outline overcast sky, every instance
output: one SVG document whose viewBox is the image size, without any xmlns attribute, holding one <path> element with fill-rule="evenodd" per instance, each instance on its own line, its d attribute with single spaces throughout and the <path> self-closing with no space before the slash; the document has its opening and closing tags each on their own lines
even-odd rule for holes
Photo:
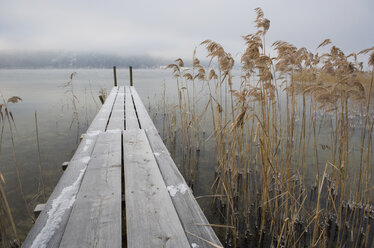
<svg viewBox="0 0 374 248">
<path fill-rule="evenodd" d="M 253 21 L 255 17 L 254 8 L 261 7 L 271 24 L 267 39 L 269 45 L 278 40 L 285 40 L 299 47 L 304 46 L 312 51 L 326 38 L 331 38 L 333 43 L 347 53 L 374 46 L 374 0 L 230 0 L 135 0 L 129 1 L 117 0 L 0 0 L 0 51 L 20 50 L 25 51 L 89 51 L 110 53 L 122 55 L 144 55 L 161 56 L 166 58 L 191 57 L 194 47 L 206 39 L 212 39 L 223 45 L 225 49 L 237 57 L 245 46 L 241 36 L 254 32 Z"/>
</svg>

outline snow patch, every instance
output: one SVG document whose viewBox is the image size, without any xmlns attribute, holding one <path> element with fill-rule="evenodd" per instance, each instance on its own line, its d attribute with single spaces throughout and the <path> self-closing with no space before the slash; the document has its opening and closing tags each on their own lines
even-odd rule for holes
<svg viewBox="0 0 374 248">
<path fill-rule="evenodd" d="M 186 184 L 182 183 L 176 186 L 171 185 L 167 187 L 167 191 L 168 190 L 170 195 L 173 197 L 179 192 L 182 194 L 185 194 L 188 189 L 188 186 Z"/>
<path fill-rule="evenodd" d="M 192 243 L 191 246 L 193 248 L 199 248 L 199 245 L 195 243 Z"/>
<path fill-rule="evenodd" d="M 32 244 L 31 248 L 43 248 L 47 247 L 48 243 L 59 227 L 63 216 L 66 212 L 66 211 L 72 207 L 76 199 L 76 196 L 78 192 L 80 183 L 86 170 L 87 166 L 85 166 L 80 172 L 77 179 L 73 183 L 72 185 L 68 186 L 63 189 L 58 197 L 53 200 L 52 205 L 50 209 L 47 213 L 48 214 L 48 218 L 45 225 L 37 236 L 34 240 Z"/>
<path fill-rule="evenodd" d="M 86 152 L 88 150 L 89 146 L 87 145 L 86 144 L 83 148 L 83 152 Z"/>
<path fill-rule="evenodd" d="M 154 152 L 155 157 L 156 156 L 159 156 L 163 153 L 168 153 L 164 150 L 160 151 L 162 152 Z"/>
<path fill-rule="evenodd" d="M 110 133 L 121 133 L 122 130 L 120 129 L 111 129 L 113 130 L 108 130 L 105 132 Z"/>
<path fill-rule="evenodd" d="M 88 162 L 89 162 L 91 157 L 90 156 L 87 156 L 83 157 L 79 160 L 82 162 L 86 164 L 88 164 Z"/>
<path fill-rule="evenodd" d="M 91 139 L 87 139 L 85 140 L 86 144 L 83 148 L 83 152 L 86 152 L 88 150 L 89 146 L 92 142 L 92 140 Z"/>
<path fill-rule="evenodd" d="M 101 132 L 100 130 L 96 130 L 94 131 L 90 131 L 86 133 L 87 136 L 92 137 L 99 135 Z"/>
</svg>

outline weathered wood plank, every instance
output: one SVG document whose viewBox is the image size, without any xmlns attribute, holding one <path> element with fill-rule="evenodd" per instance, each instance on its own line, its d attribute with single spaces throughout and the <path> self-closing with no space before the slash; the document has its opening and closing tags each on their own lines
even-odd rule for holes
<svg viewBox="0 0 374 248">
<path fill-rule="evenodd" d="M 184 232 L 165 185 L 150 147 L 144 130 L 138 129 L 124 130 L 124 143 L 123 147 L 124 153 L 125 181 L 126 215 L 127 239 L 129 248 L 168 247 L 177 247 L 182 248 L 190 246 Z"/>
<path fill-rule="evenodd" d="M 57 184 L 54 190 L 48 200 L 44 209 L 40 214 L 28 235 L 22 245 L 22 247 L 58 247 L 60 243 L 62 235 L 71 212 L 71 208 L 75 201 L 75 198 L 81 183 L 84 174 L 86 170 L 88 161 L 90 160 L 92 151 L 95 145 L 97 137 L 100 133 L 105 131 L 109 116 L 118 88 L 113 88 L 113 89 L 100 110 L 94 119 L 83 138 L 69 164 L 69 165 Z"/>
<path fill-rule="evenodd" d="M 222 245 L 214 232 L 192 193 L 171 157 L 149 115 L 134 87 L 131 87 L 132 94 L 141 126 L 146 132 L 148 139 L 153 151 L 164 180 L 166 184 L 169 188 L 172 194 L 172 200 L 184 229 L 186 231 L 189 242 L 197 244 L 200 248 L 204 247 L 208 248 L 213 247 L 206 242 L 192 235 L 188 234 L 188 232 L 194 234 L 219 246 L 223 246 Z"/>
<path fill-rule="evenodd" d="M 90 161 L 85 174 L 68 222 L 59 247 L 121 247 L 122 232 L 121 225 L 121 161 L 121 131 L 114 130 L 100 134 L 97 141 Z"/>
<path fill-rule="evenodd" d="M 133 101 L 131 94 L 130 89 L 127 85 L 125 88 L 125 117 L 126 129 L 138 129 L 139 127 L 139 123 L 137 118 Z"/>
<path fill-rule="evenodd" d="M 79 160 L 73 160 L 70 165 L 62 176 L 46 204 L 45 208 L 40 214 L 33 227 L 21 247 L 58 247 L 66 224 L 70 214 L 72 205 L 74 204 L 76 194 L 77 194 L 79 187 L 87 166 L 87 163 L 91 157 L 84 157 Z"/>
<path fill-rule="evenodd" d="M 118 87 L 114 87 L 111 91 L 111 92 L 105 101 L 103 105 L 94 119 L 87 131 L 87 133 L 93 131 L 99 130 L 104 131 L 107 126 L 109 118 L 110 115 L 112 110 L 114 101 L 117 95 L 118 89 Z"/>
<path fill-rule="evenodd" d="M 124 128 L 124 86 L 120 86 L 114 103 L 107 128 L 107 130 L 123 130 Z"/>
</svg>

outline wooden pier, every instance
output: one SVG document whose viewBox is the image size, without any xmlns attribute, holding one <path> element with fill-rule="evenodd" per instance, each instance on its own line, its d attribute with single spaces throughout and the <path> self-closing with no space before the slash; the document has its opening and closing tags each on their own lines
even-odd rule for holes
<svg viewBox="0 0 374 248">
<path fill-rule="evenodd" d="M 24 247 L 137 247 L 141 248 L 156 247 L 185 248 L 222 247 L 221 244 L 171 157 L 134 87 L 114 87 L 83 137 L 75 153 L 61 178 L 22 245 Z"/>
</svg>

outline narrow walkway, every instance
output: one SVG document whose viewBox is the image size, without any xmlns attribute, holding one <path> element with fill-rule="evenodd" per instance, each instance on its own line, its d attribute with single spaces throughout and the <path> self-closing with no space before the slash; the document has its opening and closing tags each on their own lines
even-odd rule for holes
<svg viewBox="0 0 374 248">
<path fill-rule="evenodd" d="M 134 87 L 113 87 L 113 89 L 88 129 L 64 173 L 21 247 L 137 247 L 141 248 L 152 247 L 222 247 L 221 244 L 171 157 Z M 122 229 L 126 229 L 124 239 Z"/>
</svg>

